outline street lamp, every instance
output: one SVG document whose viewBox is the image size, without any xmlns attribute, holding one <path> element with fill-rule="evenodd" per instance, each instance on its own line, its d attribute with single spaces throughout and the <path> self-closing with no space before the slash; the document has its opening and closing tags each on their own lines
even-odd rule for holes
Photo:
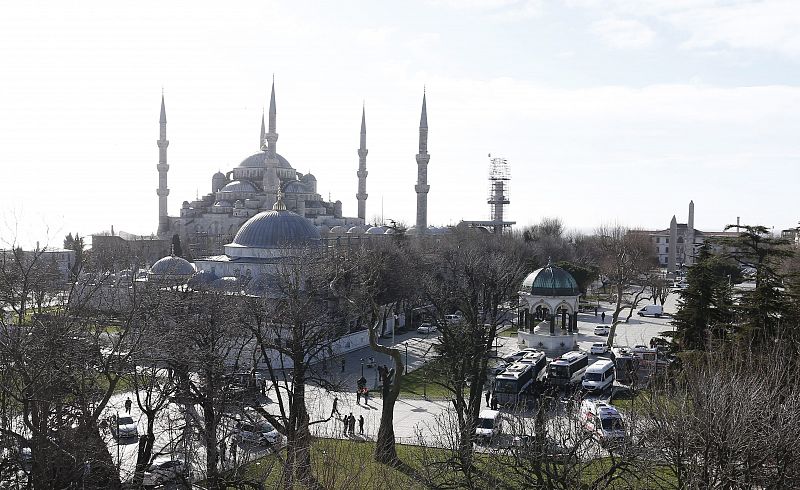
<svg viewBox="0 0 800 490">
<path fill-rule="evenodd" d="M 363 379 L 364 373 L 364 359 L 362 358 L 360 359 L 361 367 L 361 376 Z"/>
<path fill-rule="evenodd" d="M 404 345 L 405 345 L 405 357 L 404 374 L 407 374 L 408 366 L 408 341 L 406 341 Z"/>
</svg>

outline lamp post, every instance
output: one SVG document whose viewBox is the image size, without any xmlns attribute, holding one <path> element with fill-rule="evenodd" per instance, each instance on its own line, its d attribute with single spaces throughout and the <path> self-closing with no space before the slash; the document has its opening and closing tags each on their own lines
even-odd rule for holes
<svg viewBox="0 0 800 490">
<path fill-rule="evenodd" d="M 362 358 L 360 359 L 361 367 L 361 377 L 365 376 L 364 375 L 364 359 Z"/>
<path fill-rule="evenodd" d="M 407 341 L 404 343 L 405 347 L 405 357 L 404 374 L 407 374 L 408 368 L 408 341 Z"/>
</svg>

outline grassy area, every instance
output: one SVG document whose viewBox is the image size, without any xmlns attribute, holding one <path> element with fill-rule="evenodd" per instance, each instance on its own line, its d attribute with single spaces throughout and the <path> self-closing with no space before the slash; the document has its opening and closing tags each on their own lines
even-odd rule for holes
<svg viewBox="0 0 800 490">
<path fill-rule="evenodd" d="M 499 333 L 498 332 L 498 336 L 503 337 L 516 337 L 518 332 L 518 328 L 517 326 L 513 326 L 503 331 Z"/>
<path fill-rule="evenodd" d="M 400 397 L 417 396 L 422 396 L 425 394 L 430 398 L 442 398 L 450 396 L 450 392 L 436 382 L 444 379 L 438 364 L 435 360 L 422 365 L 422 367 L 410 372 L 401 378 L 401 388 Z"/>
<path fill-rule="evenodd" d="M 395 469 L 373 461 L 374 443 L 349 440 L 329 439 L 316 439 L 312 446 L 312 460 L 313 472 L 323 489 L 382 489 L 461 488 L 461 474 L 445 463 L 453 454 L 448 450 L 404 445 L 397 445 L 398 456 L 404 464 Z M 475 453 L 475 487 L 480 488 L 524 488 L 530 486 L 518 472 L 513 469 L 515 461 L 511 455 Z M 663 467 L 655 467 L 646 472 L 628 472 L 619 480 L 605 488 L 645 489 L 658 488 L 657 482 L 672 481 L 670 469 Z M 281 461 L 285 456 L 285 452 L 259 459 L 246 468 L 246 475 L 251 479 L 264 483 L 265 488 L 280 488 Z M 584 485 L 588 485 L 607 470 L 613 462 L 607 458 L 601 458 L 586 464 L 580 474 Z"/>
</svg>

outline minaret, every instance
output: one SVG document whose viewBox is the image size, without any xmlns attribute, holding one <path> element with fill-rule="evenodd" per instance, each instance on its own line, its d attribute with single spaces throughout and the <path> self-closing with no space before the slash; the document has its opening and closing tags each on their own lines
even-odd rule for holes
<svg viewBox="0 0 800 490">
<path fill-rule="evenodd" d="M 164 97 L 162 92 L 161 110 L 160 113 L 160 137 L 157 143 L 159 150 L 159 162 L 157 166 L 159 177 L 159 186 L 156 193 L 159 197 L 159 215 L 158 234 L 164 233 L 169 230 L 169 225 L 167 211 L 167 197 L 169 193 L 167 186 L 167 173 L 169 169 L 167 162 L 167 150 L 169 143 L 166 137 L 166 123 L 167 125 Z"/>
<path fill-rule="evenodd" d="M 366 159 L 368 152 L 366 145 L 365 108 L 362 106 L 362 116 L 360 138 L 360 148 L 358 149 L 359 163 L 359 167 L 357 172 L 358 180 L 358 192 L 356 196 L 358 201 L 358 217 L 363 220 L 366 220 L 366 202 L 368 195 L 366 192 L 366 180 L 368 173 L 366 169 Z"/>
<path fill-rule="evenodd" d="M 276 148 L 276 144 L 278 137 L 276 130 L 276 110 L 274 77 L 273 79 L 268 115 L 268 131 L 264 136 L 266 143 L 265 170 L 263 180 L 263 188 L 267 196 L 265 207 L 269 208 L 277 199 L 277 195 L 280 188 L 280 181 L 277 173 L 278 161 Z"/>
<path fill-rule="evenodd" d="M 266 149 L 266 136 L 265 121 L 265 117 L 263 109 L 262 110 L 262 117 L 260 135 L 260 139 L 259 148 L 263 151 L 267 150 Z"/>
<path fill-rule="evenodd" d="M 422 106 L 419 131 L 419 152 L 416 156 L 418 168 L 418 178 L 415 186 L 415 190 L 417 194 L 417 205 L 416 226 L 417 234 L 421 235 L 427 233 L 427 197 L 430 187 L 427 183 L 427 167 L 430 157 L 427 151 L 427 143 L 428 131 L 426 107 L 426 95 L 424 91 Z"/>
<path fill-rule="evenodd" d="M 668 246 L 668 273 L 675 273 L 676 269 L 677 236 L 677 223 L 676 218 L 674 214 L 670 223 L 670 230 Z"/>
<path fill-rule="evenodd" d="M 687 236 L 685 242 L 686 260 L 687 264 L 691 265 L 694 264 L 695 246 L 694 216 L 694 204 L 692 199 L 689 204 L 689 211 L 687 225 Z"/>
</svg>

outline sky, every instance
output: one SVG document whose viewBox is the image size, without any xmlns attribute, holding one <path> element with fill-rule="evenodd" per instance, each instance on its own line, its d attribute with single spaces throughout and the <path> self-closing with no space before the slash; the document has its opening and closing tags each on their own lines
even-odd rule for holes
<svg viewBox="0 0 800 490">
<path fill-rule="evenodd" d="M 559 216 L 568 228 L 586 231 L 610 222 L 650 229 L 667 228 L 672 215 L 686 223 L 689 200 L 695 200 L 695 227 L 713 232 L 737 220 L 781 229 L 798 226 L 797 191 L 800 162 L 800 2 L 793 0 L 444 0 L 258 2 L 10 2 L 0 14 L 0 242 L 59 244 L 67 232 L 85 235 L 111 228 L 147 235 L 157 228 L 158 117 L 162 90 L 167 108 L 169 213 L 177 216 L 182 202 L 210 192 L 212 173 L 229 170 L 257 150 L 261 119 L 274 75 L 277 101 L 277 149 L 298 171 L 314 173 L 321 195 L 342 201 L 345 215 L 356 216 L 358 149 L 362 103 L 367 111 L 367 218 L 414 222 L 417 141 L 422 92 L 426 89 L 429 127 L 428 224 L 452 225 L 463 219 L 489 219 L 488 154 L 507 158 L 512 173 L 506 217 L 522 226 Z"/>
</svg>

